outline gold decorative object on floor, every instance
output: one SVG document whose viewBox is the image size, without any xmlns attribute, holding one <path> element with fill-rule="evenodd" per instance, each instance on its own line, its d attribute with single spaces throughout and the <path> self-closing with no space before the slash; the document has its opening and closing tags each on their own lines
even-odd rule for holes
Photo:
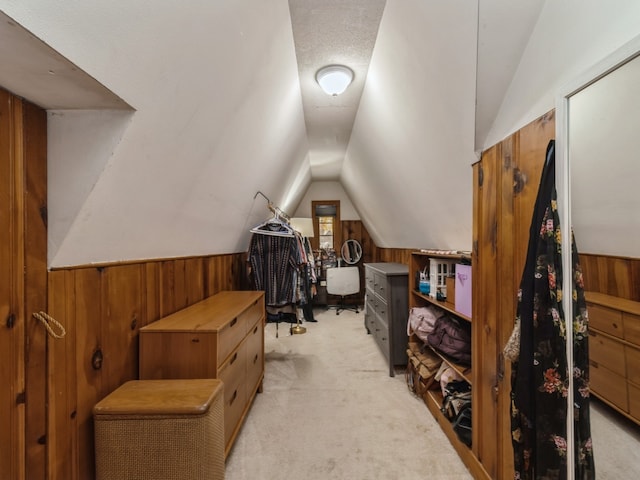
<svg viewBox="0 0 640 480">
<path fill-rule="evenodd" d="M 300 317 L 300 313 L 298 310 L 296 314 L 297 321 L 296 325 L 290 328 L 290 332 L 292 335 L 297 334 L 303 334 L 307 331 L 306 327 L 301 326 Z"/>
</svg>

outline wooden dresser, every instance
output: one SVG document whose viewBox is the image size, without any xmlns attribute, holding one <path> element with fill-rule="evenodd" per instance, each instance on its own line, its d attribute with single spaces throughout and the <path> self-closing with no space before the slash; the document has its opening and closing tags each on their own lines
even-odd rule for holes
<svg viewBox="0 0 640 480">
<path fill-rule="evenodd" d="M 398 263 L 365 263 L 366 294 L 367 298 L 365 312 L 365 325 L 367 332 L 372 334 L 389 364 L 389 375 L 394 376 L 394 365 L 406 365 L 407 359 L 406 349 L 408 340 L 407 333 L 408 305 L 408 266 Z"/>
<path fill-rule="evenodd" d="M 640 302 L 633 301 L 594 292 L 585 292 L 589 317 L 589 331 L 590 385 L 593 394 L 627 417 L 640 424 Z"/>
<path fill-rule="evenodd" d="M 255 291 L 224 291 L 156 321 L 140 329 L 139 370 L 140 379 L 175 379 L 218 378 L 224 382 L 225 455 L 227 455 L 257 392 L 261 391 L 264 374 L 264 330 L 265 314 L 264 293 Z"/>
</svg>

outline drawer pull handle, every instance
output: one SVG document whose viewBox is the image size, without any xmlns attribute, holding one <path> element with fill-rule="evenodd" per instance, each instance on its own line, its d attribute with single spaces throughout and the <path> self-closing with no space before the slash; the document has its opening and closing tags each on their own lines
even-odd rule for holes
<svg viewBox="0 0 640 480">
<path fill-rule="evenodd" d="M 256 325 L 254 329 L 253 334 L 256 334 L 258 330 L 258 325 Z"/>
<path fill-rule="evenodd" d="M 235 390 L 229 402 L 230 407 L 234 402 L 237 397 L 237 390 Z"/>
<path fill-rule="evenodd" d="M 237 359 L 238 355 L 237 351 L 233 356 L 231 360 L 230 361 L 230 365 L 234 363 Z"/>
<path fill-rule="evenodd" d="M 237 318 L 237 317 L 233 319 L 230 323 L 230 327 L 232 327 L 236 324 L 238 319 Z"/>
<path fill-rule="evenodd" d="M 192 338 L 191 342 L 194 343 L 199 343 L 200 341 L 200 339 L 198 338 Z"/>
<path fill-rule="evenodd" d="M 617 323 L 612 323 L 613 328 L 617 329 L 618 327 Z"/>
<path fill-rule="evenodd" d="M 259 356 L 260 355 L 256 354 L 253 361 L 254 365 L 258 360 Z"/>
</svg>

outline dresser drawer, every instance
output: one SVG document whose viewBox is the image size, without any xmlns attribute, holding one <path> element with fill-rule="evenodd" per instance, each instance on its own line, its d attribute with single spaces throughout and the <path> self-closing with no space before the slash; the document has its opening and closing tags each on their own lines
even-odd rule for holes
<svg viewBox="0 0 640 480">
<path fill-rule="evenodd" d="M 247 333 L 254 327 L 255 323 L 259 321 L 263 317 L 264 307 L 262 301 L 256 301 L 254 303 L 238 316 L 240 322 L 246 326 L 246 330 L 245 333 Z"/>
<path fill-rule="evenodd" d="M 629 398 L 629 413 L 636 419 L 640 419 L 640 388 L 632 384 L 628 384 Z"/>
<path fill-rule="evenodd" d="M 640 316 L 625 312 L 622 313 L 624 328 L 624 338 L 628 341 L 632 343 L 640 345 Z"/>
<path fill-rule="evenodd" d="M 264 350 L 263 346 L 264 342 L 264 328 L 261 322 L 257 322 L 249 333 L 247 340 L 246 354 L 247 382 L 248 394 L 253 393 L 253 391 L 257 386 L 262 377 L 264 360 Z"/>
<path fill-rule="evenodd" d="M 624 411 L 628 411 L 627 383 L 625 378 L 590 360 L 590 382 L 591 390 L 600 397 L 615 405 Z"/>
<path fill-rule="evenodd" d="M 625 345 L 624 349 L 625 351 L 627 370 L 627 379 L 630 381 L 640 385 L 640 350 L 636 348 L 629 346 Z"/>
<path fill-rule="evenodd" d="M 242 340 L 245 336 L 248 328 L 247 323 L 248 316 L 240 314 L 220 329 L 219 333 L 217 361 L 219 365 L 224 362 L 232 351 Z"/>
<path fill-rule="evenodd" d="M 373 292 L 375 292 L 375 276 L 374 272 L 369 269 L 370 268 L 365 268 L 365 287 L 369 289 Z"/>
<path fill-rule="evenodd" d="M 620 311 L 594 304 L 588 304 L 588 311 L 590 327 L 601 331 L 620 338 L 624 338 L 624 333 L 622 315 Z"/>
<path fill-rule="evenodd" d="M 382 298 L 386 302 L 388 297 L 387 286 L 387 277 L 378 273 L 374 273 L 374 292 Z"/>
<path fill-rule="evenodd" d="M 388 306 L 386 302 L 382 301 L 378 298 L 376 298 L 375 303 L 375 311 L 378 316 L 384 319 L 385 323 L 387 323 L 388 313 Z"/>
<path fill-rule="evenodd" d="M 600 365 L 622 376 L 626 375 L 624 347 L 620 342 L 600 334 L 591 329 L 589 341 L 589 358 Z"/>
<path fill-rule="evenodd" d="M 376 317 L 374 324 L 374 330 L 375 328 L 374 336 L 376 341 L 385 357 L 385 358 L 389 358 L 390 353 L 389 340 L 389 333 L 388 328 L 385 323 L 381 321 L 380 317 Z"/>
<path fill-rule="evenodd" d="M 139 376 L 141 380 L 152 379 L 193 379 L 216 378 L 218 364 L 215 357 L 216 347 L 216 339 L 214 334 L 210 332 L 169 332 L 141 331 L 139 339 Z"/>
<path fill-rule="evenodd" d="M 236 426 L 240 418 L 246 403 L 246 347 L 247 343 L 245 341 L 242 346 L 230 356 L 229 360 L 223 366 L 219 373 L 219 379 L 224 383 L 224 406 L 225 428 L 225 444 L 228 444 L 229 440 L 233 434 Z"/>
</svg>

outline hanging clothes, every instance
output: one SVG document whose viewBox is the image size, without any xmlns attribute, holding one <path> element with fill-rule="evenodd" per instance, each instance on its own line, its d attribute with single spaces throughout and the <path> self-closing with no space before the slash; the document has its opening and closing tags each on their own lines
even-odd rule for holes
<svg viewBox="0 0 640 480">
<path fill-rule="evenodd" d="M 301 297 L 301 305 L 304 319 L 309 322 L 317 322 L 313 314 L 313 298 L 316 293 L 316 286 L 317 280 L 315 268 L 315 261 L 309 239 L 303 236 L 302 241 L 306 262 L 301 269 L 302 271 L 300 276 L 301 290 L 303 294 Z"/>
<path fill-rule="evenodd" d="M 546 160 L 534 209 L 526 261 L 518 295 L 517 320 L 520 324 L 519 358 L 513 364 L 511 382 L 511 429 L 514 454 L 515 480 L 567 479 L 567 431 L 566 427 L 569 367 L 566 354 L 566 325 L 562 302 L 562 283 L 563 279 L 560 224 L 557 208 L 555 184 L 555 145 L 553 139 L 547 147 Z M 594 479 L 595 475 L 590 428 L 588 371 L 588 322 L 582 277 L 577 250 L 572 234 L 573 293 L 573 353 L 572 370 L 574 386 L 574 423 L 575 479 L 580 480 Z"/>
<path fill-rule="evenodd" d="M 305 262 L 298 238 L 294 235 L 290 236 L 281 236 L 255 233 L 251 236 L 249 251 L 249 259 L 254 288 L 254 290 L 265 290 L 265 304 L 270 307 L 278 307 L 298 303 L 298 267 Z"/>
</svg>

